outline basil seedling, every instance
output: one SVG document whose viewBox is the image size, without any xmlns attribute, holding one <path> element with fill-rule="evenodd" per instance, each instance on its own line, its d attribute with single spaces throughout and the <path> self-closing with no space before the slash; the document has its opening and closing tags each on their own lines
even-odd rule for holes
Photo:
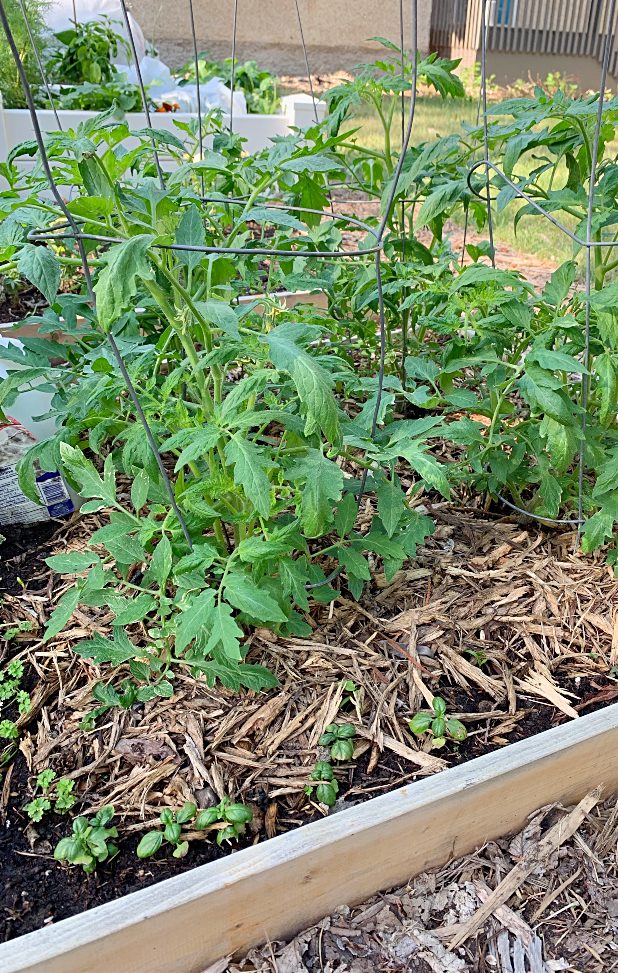
<svg viewBox="0 0 618 973">
<path fill-rule="evenodd" d="M 448 717 L 446 711 L 446 703 L 442 697 L 434 697 L 432 701 L 432 709 L 428 711 L 419 711 L 408 723 L 410 729 L 417 737 L 429 732 L 433 735 L 432 747 L 438 748 L 445 745 L 447 737 L 456 742 L 463 742 L 467 737 L 467 730 L 461 721 Z"/>
<path fill-rule="evenodd" d="M 356 735 L 356 728 L 351 724 L 332 724 L 327 726 L 325 732 L 319 737 L 319 745 L 330 747 L 330 753 L 333 760 L 340 761 L 352 760 L 354 749 L 354 745 L 353 741 Z"/>
</svg>

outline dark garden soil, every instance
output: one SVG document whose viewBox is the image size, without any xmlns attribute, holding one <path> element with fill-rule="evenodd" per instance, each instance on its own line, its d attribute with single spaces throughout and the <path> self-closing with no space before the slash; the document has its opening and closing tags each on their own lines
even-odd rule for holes
<svg viewBox="0 0 618 973">
<path fill-rule="evenodd" d="M 141 834 L 156 824 L 161 809 L 193 801 L 204 808 L 226 795 L 251 805 L 255 820 L 239 847 L 293 829 L 327 812 L 303 793 L 314 763 L 327 755 L 317 742 L 324 727 L 335 720 L 356 724 L 355 759 L 337 767 L 339 799 L 333 812 L 531 735 L 618 700 L 618 585 L 610 569 L 599 559 L 573 555 L 573 533 L 546 532 L 483 511 L 440 504 L 427 508 L 438 527 L 411 567 L 389 582 L 378 572 L 359 605 L 344 591 L 332 605 L 316 605 L 310 620 L 315 633 L 308 639 L 282 639 L 262 629 L 250 635 L 250 657 L 276 671 L 281 688 L 261 695 L 213 689 L 179 672 L 173 698 L 106 713 L 91 733 L 80 729 L 80 721 L 93 709 L 92 686 L 107 675 L 73 653 L 70 645 L 108 627 L 112 616 L 103 607 L 78 610 L 67 630 L 46 645 L 40 640 L 45 621 L 70 580 L 52 575 L 43 560 L 49 553 L 80 549 L 98 522 L 97 515 L 10 532 L 0 551 L 0 624 L 28 623 L 0 649 L 0 668 L 13 656 L 25 661 L 25 686 L 33 699 L 29 713 L 20 717 L 10 709 L 1 716 L 18 721 L 20 739 L 5 751 L 5 770 L 0 782 L 0 856 L 3 892 L 0 908 L 1 937 L 6 940 L 224 855 L 208 833 L 189 835 L 190 851 L 181 862 L 167 856 L 143 862 L 134 855 Z M 74 781 L 78 802 L 72 813 L 89 813 L 113 803 L 121 837 L 119 855 L 89 878 L 54 861 L 52 848 L 70 829 L 70 816 L 49 813 L 39 825 L 30 823 L 25 812 L 37 773 L 48 767 Z M 468 740 L 436 750 L 410 734 L 406 721 L 437 694 L 445 697 L 448 713 L 466 723 Z M 358 688 L 355 698 L 342 706 L 344 680 L 352 680 Z"/>
<path fill-rule="evenodd" d="M 28 284 L 7 292 L 2 285 L 2 281 L 0 277 L 0 324 L 8 324 L 38 313 L 45 307 L 47 303 L 39 291 L 34 287 Z"/>
</svg>

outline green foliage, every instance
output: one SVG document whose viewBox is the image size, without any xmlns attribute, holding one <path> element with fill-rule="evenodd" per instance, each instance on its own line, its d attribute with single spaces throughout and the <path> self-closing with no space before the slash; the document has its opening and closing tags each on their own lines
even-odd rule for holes
<svg viewBox="0 0 618 973">
<path fill-rule="evenodd" d="M 432 737 L 432 747 L 439 748 L 445 745 L 447 738 L 456 742 L 466 741 L 467 735 L 466 727 L 458 720 L 447 716 L 445 700 L 440 697 L 433 697 L 431 710 L 421 710 L 408 723 L 410 729 L 416 736 L 422 736 L 428 732 Z"/>
<path fill-rule="evenodd" d="M 182 838 L 182 826 L 191 823 L 195 818 L 197 811 L 196 805 L 187 801 L 179 811 L 175 812 L 170 809 L 164 809 L 160 814 L 160 822 L 164 827 L 163 831 L 151 831 L 146 833 L 139 842 L 136 853 L 139 858 L 149 858 L 156 854 L 165 842 L 173 846 L 173 857 L 182 858 L 187 854 L 189 846 L 187 841 Z"/>
<path fill-rule="evenodd" d="M 96 85 L 111 81 L 117 73 L 113 60 L 121 50 L 126 55 L 128 64 L 131 55 L 130 47 L 123 37 L 114 30 L 114 23 L 106 16 L 84 22 L 76 21 L 74 26 L 55 35 L 60 46 L 48 57 L 46 67 L 50 81 L 68 85 L 77 85 L 86 82 Z"/>
<path fill-rule="evenodd" d="M 348 761 L 352 759 L 354 750 L 354 745 L 353 741 L 356 736 L 356 728 L 351 724 L 329 724 L 319 739 L 319 745 L 329 747 L 332 760 L 340 761 Z"/>
<path fill-rule="evenodd" d="M 183 835 L 183 827 L 197 831 L 216 830 L 216 840 L 219 845 L 236 839 L 244 833 L 247 825 L 252 819 L 252 811 L 242 803 L 233 803 L 225 797 L 218 805 L 199 811 L 194 803 L 187 802 L 177 813 L 168 808 L 160 813 L 160 822 L 165 827 L 161 830 L 147 832 L 140 841 L 136 851 L 138 858 L 149 858 L 156 854 L 165 843 L 173 845 L 173 857 L 182 858 L 187 854 L 190 845 Z"/>
<path fill-rule="evenodd" d="M 81 866 L 86 874 L 92 874 L 98 865 L 115 856 L 119 850 L 112 840 L 118 837 L 117 828 L 111 824 L 114 814 L 114 807 L 110 805 L 103 808 L 93 817 L 89 819 L 84 816 L 76 817 L 72 823 L 72 834 L 61 839 L 56 846 L 54 853 L 54 858 L 59 861 Z"/>
<path fill-rule="evenodd" d="M 356 598 L 371 579 L 368 556 L 391 576 L 409 559 L 433 528 L 430 519 L 416 513 L 400 483 L 389 429 L 394 417 L 384 412 L 373 435 L 371 417 L 378 381 L 339 341 L 341 325 L 328 315 L 317 317 L 312 306 L 283 307 L 274 297 L 239 307 L 236 296 L 264 289 L 260 259 L 159 249 L 162 239 L 193 246 L 275 245 L 285 255 L 269 267 L 270 288 L 310 286 L 325 266 L 311 257 L 292 258 L 297 242 L 311 252 L 339 247 L 345 223 L 299 218 L 269 207 L 269 193 L 279 193 L 291 207 L 318 199 L 325 206 L 328 179 L 342 172 L 337 139 L 316 127 L 300 146 L 292 136 L 251 157 L 238 154 L 238 140 L 217 132 L 203 163 L 187 163 L 184 143 L 166 134 L 166 150 L 180 162 L 162 190 L 150 174 L 152 151 L 148 133 L 138 133 L 136 149 L 127 152 L 120 144 L 127 131 L 110 113 L 71 134 L 50 136 L 48 152 L 66 168 L 62 179 L 73 185 L 71 208 L 90 226 L 104 219 L 115 242 L 98 254 L 93 265 L 96 317 L 89 310 L 80 340 L 69 345 L 28 343 L 19 363 L 28 366 L 9 378 L 0 391 L 0 404 L 26 385 L 53 381 L 59 391 L 53 405 L 61 427 L 53 440 L 36 446 L 19 470 L 23 492 L 36 498 L 35 467 L 60 469 L 84 499 L 83 512 L 104 512 L 105 524 L 93 534 L 88 551 L 48 558 L 49 567 L 75 577 L 50 616 L 44 637 L 49 642 L 65 627 L 76 609 L 106 605 L 114 614 L 111 630 L 76 644 L 75 651 L 112 674 L 94 689 L 98 706 L 83 725 L 90 728 L 107 709 L 171 695 L 178 665 L 209 682 L 257 691 L 275 687 L 276 681 L 264 666 L 246 658 L 245 632 L 251 625 L 266 625 L 285 635 L 306 635 L 311 598 L 332 601 L 336 590 L 324 581 L 335 567 Z M 172 478 L 175 497 L 192 543 L 188 544 L 103 332 L 113 333 Z M 68 251 L 31 245 L 21 225 L 11 237 L 5 255 L 25 265 L 36 251 L 38 273 L 30 276 L 50 296 Z M 397 439 L 401 454 L 413 457 L 419 480 L 449 490 L 421 435 Z M 378 510 L 355 531 L 360 485 Z M 65 329 L 66 301 L 60 294 L 44 325 Z M 237 212 L 216 199 L 229 191 L 248 198 Z M 202 180 L 213 201 L 206 209 L 197 196 Z M 26 205 L 14 204 L 7 215 L 16 225 Z M 114 670 L 128 663 L 132 674 L 118 682 Z M 118 489 L 126 477 L 131 490 Z"/>
<path fill-rule="evenodd" d="M 339 788 L 338 782 L 334 776 L 331 764 L 327 761 L 317 761 L 310 777 L 311 783 L 306 786 L 305 793 L 310 797 L 313 793 L 316 799 L 321 803 L 331 807 L 335 805 Z"/>
<path fill-rule="evenodd" d="M 216 842 L 220 846 L 225 842 L 230 843 L 244 834 L 247 826 L 252 820 L 253 815 L 251 809 L 242 803 L 233 803 L 227 798 L 223 798 L 219 804 L 199 812 L 195 820 L 195 828 L 199 831 L 216 827 Z"/>
<path fill-rule="evenodd" d="M 128 82 L 126 76 L 113 62 L 120 52 L 124 54 L 127 63 L 131 63 L 131 52 L 127 41 L 115 29 L 119 24 L 104 16 L 90 21 L 76 22 L 73 27 L 56 34 L 57 45 L 47 57 L 45 66 L 49 79 L 59 85 L 58 103 L 61 108 L 72 110 L 104 111 L 113 108 L 121 112 L 139 111 L 142 107 L 141 94 L 138 86 Z"/>
<path fill-rule="evenodd" d="M 280 101 L 277 89 L 278 79 L 267 70 L 259 68 L 256 62 L 251 60 L 242 63 L 236 60 L 235 65 L 231 57 L 219 62 L 209 58 L 207 52 L 200 52 L 198 60 L 199 79 L 202 84 L 216 77 L 221 78 L 224 83 L 229 86 L 232 79 L 232 68 L 234 64 L 234 89 L 244 92 L 248 113 L 271 114 L 276 113 L 280 107 Z M 179 69 L 186 83 L 196 83 L 195 61 L 191 60 Z"/>
<path fill-rule="evenodd" d="M 27 29 L 19 0 L 4 0 L 4 8 L 30 84 L 36 91 L 41 82 L 40 73 Z M 0 90 L 5 108 L 11 109 L 25 107 L 25 97 L 16 66 L 4 32 L 0 31 Z M 45 22 L 45 11 L 49 5 L 48 0 L 24 0 L 23 4 L 35 42 L 40 51 L 44 46 Z"/>
<path fill-rule="evenodd" d="M 18 659 L 12 659 L 0 673 L 0 718 L 5 714 L 11 714 L 0 719 L 0 740 L 15 741 L 19 738 L 19 730 L 15 718 L 26 714 L 30 708 L 31 703 L 29 694 L 21 687 L 25 669 L 24 663 Z"/>
<path fill-rule="evenodd" d="M 35 822 L 40 822 L 46 813 L 51 810 L 53 801 L 53 810 L 57 813 L 66 813 L 76 804 L 76 798 L 73 793 L 74 781 L 64 778 L 56 780 L 56 773 L 51 769 L 46 769 L 37 775 L 36 789 L 41 791 L 41 794 L 37 795 L 26 805 L 25 809 L 30 819 Z"/>
</svg>

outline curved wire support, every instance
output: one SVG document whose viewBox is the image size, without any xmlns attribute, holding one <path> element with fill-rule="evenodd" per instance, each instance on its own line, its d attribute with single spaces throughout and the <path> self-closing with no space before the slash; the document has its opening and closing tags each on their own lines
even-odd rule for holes
<svg viewBox="0 0 618 973">
<path fill-rule="evenodd" d="M 201 86 L 199 74 L 199 56 L 198 52 L 195 19 L 194 15 L 193 0 L 188 0 L 188 5 L 190 24 L 196 80 L 196 92 L 198 123 L 198 135 L 199 143 L 200 161 L 204 160 L 204 142 L 202 112 L 201 95 Z M 204 177 L 201 173 L 201 186 L 202 196 L 204 196 Z"/>
<path fill-rule="evenodd" d="M 236 52 L 237 38 L 238 16 L 238 0 L 234 0 L 233 15 L 233 19 L 232 42 L 230 90 L 230 104 L 229 127 L 230 133 L 233 134 L 234 116 L 234 99 L 236 83 Z"/>
<path fill-rule="evenodd" d="M 583 495 L 584 491 L 587 417 L 590 382 L 589 364 L 590 359 L 592 273 L 592 252 L 595 248 L 616 247 L 616 241 L 606 240 L 593 240 L 592 235 L 598 154 L 610 58 L 616 27 L 616 10 L 617 0 L 611 0 L 608 15 L 608 28 L 605 34 L 597 114 L 591 150 L 590 174 L 585 239 L 581 239 L 559 220 L 545 210 L 489 159 L 489 136 L 488 131 L 486 53 L 488 22 L 488 0 L 482 0 L 481 79 L 481 96 L 483 108 L 483 134 L 484 158 L 473 164 L 468 171 L 467 184 L 470 192 L 486 203 L 492 267 L 496 265 L 493 237 L 492 198 L 489 174 L 491 170 L 523 200 L 571 240 L 585 250 L 585 319 L 584 348 L 581 375 L 581 422 L 578 470 L 577 518 L 565 519 L 542 517 L 513 504 L 497 493 L 497 499 L 507 507 L 534 520 L 548 524 L 577 526 L 577 545 L 584 522 L 583 511 Z M 479 168 L 484 168 L 486 190 L 484 194 L 473 185 L 472 177 Z"/>
<path fill-rule="evenodd" d="M 154 243 L 153 249 L 211 254 L 226 254 L 238 256 L 302 257 L 324 259 L 348 259 L 376 254 L 382 251 L 383 245 L 378 231 L 367 223 L 345 214 L 329 212 L 300 206 L 273 203 L 269 201 L 257 201 L 254 206 L 263 210 L 272 210 L 322 216 L 327 219 L 360 229 L 374 238 L 373 246 L 342 250 L 327 251 L 317 250 L 289 249 L 284 250 L 271 247 L 248 246 L 244 247 L 231 247 L 200 245 Z M 43 242 L 73 238 L 76 233 L 62 233 L 57 231 L 78 225 L 78 221 L 87 224 L 88 220 L 73 217 L 71 223 L 67 222 L 55 224 L 52 230 L 31 230 L 27 238 L 33 242 Z M 116 244 L 125 242 L 123 238 L 104 234 L 82 233 L 78 231 L 77 236 L 82 240 L 89 240 L 105 244 Z M 200 197 L 202 202 L 224 202 L 230 205 L 245 205 L 247 200 L 242 198 L 226 197 L 224 201 L 217 197 Z"/>
<path fill-rule="evenodd" d="M 24 0 L 18 0 L 25 26 L 41 78 L 42 83 L 44 87 L 59 131 L 63 131 L 51 89 L 47 77 L 31 27 L 27 13 Z"/>
<path fill-rule="evenodd" d="M 489 152 L 488 119 L 487 104 L 487 39 L 489 23 L 488 10 L 488 0 L 482 0 L 481 14 L 482 18 L 481 41 L 481 83 L 484 151 L 485 157 L 488 160 Z M 489 182 L 489 175 L 487 172 L 487 217 L 490 251 L 490 256 L 492 267 L 496 267 L 493 225 L 493 217 L 491 205 Z"/>
<path fill-rule="evenodd" d="M 581 520 L 583 516 L 583 487 L 585 467 L 587 412 L 590 382 L 589 368 L 590 353 L 591 312 L 590 303 L 592 288 L 592 230 L 599 144 L 602 124 L 604 99 L 608 74 L 610 53 L 613 46 L 615 28 L 616 0 L 611 0 L 608 17 L 608 29 L 605 38 L 599 95 L 599 101 L 591 156 L 586 231 L 586 259 L 585 282 L 586 297 L 585 318 L 585 347 L 582 374 L 582 390 L 581 397 L 582 419 L 578 475 L 579 489 L 578 516 Z M 581 533 L 581 527 L 578 531 L 578 541 Z"/>
<path fill-rule="evenodd" d="M 387 343 L 385 308 L 381 262 L 385 234 L 391 216 L 415 118 L 418 72 L 418 49 L 417 0 L 411 0 L 412 91 L 408 121 L 402 129 L 402 146 L 392 178 L 390 190 L 378 229 L 346 214 L 256 200 L 254 205 L 264 208 L 316 215 L 362 230 L 373 241 L 370 245 L 347 250 L 322 251 L 302 249 L 292 250 L 255 246 L 238 247 L 194 246 L 177 244 L 157 245 L 160 249 L 240 256 L 290 257 L 299 256 L 321 260 L 354 258 L 372 256 L 375 261 L 378 301 L 379 355 L 376 398 L 371 427 L 371 435 L 376 436 L 382 403 Z M 86 240 L 107 245 L 124 242 L 122 238 L 81 232 L 82 222 L 69 211 L 54 179 L 38 122 L 31 90 L 9 27 L 3 5 L 0 0 L 0 19 L 5 29 L 19 71 L 31 116 L 42 163 L 53 195 L 66 220 L 51 231 L 31 231 L 28 238 L 37 242 L 51 242 L 63 239 L 74 240 L 80 254 L 90 303 L 96 311 L 96 302 L 85 244 Z M 176 501 L 173 488 L 135 388 L 113 335 L 105 334 L 163 479 L 172 509 L 177 517 L 189 546 L 191 542 L 186 524 Z M 132 52 L 160 184 L 165 185 L 133 33 L 125 0 L 120 0 Z M 230 131 L 233 131 L 233 100 L 235 91 L 238 0 L 234 0 L 234 10 L 231 87 Z M 317 117 L 313 86 L 298 4 L 295 0 L 303 48 Z M 211 197 L 202 195 L 202 202 L 224 202 L 231 205 L 247 205 L 247 199 Z M 198 87 L 199 77 L 196 35 L 192 4 L 189 0 L 191 22 Z M 364 470 L 360 482 L 358 497 L 359 511 L 365 495 L 369 470 Z M 342 572 L 340 568 L 323 581 L 306 587 L 317 588 L 335 579 Z M 404 0 L 399 0 L 400 21 L 403 26 Z M 402 80 L 405 80 L 405 60 L 402 55 Z M 200 116 L 200 152 L 203 145 Z"/>
<path fill-rule="evenodd" d="M 164 178 L 156 143 L 150 112 L 148 100 L 146 93 L 134 36 L 125 0 L 120 0 L 123 17 L 128 35 L 136 72 L 137 79 L 141 97 L 143 109 L 146 117 L 147 127 L 151 133 L 151 138 L 153 153 L 159 181 L 162 190 L 165 188 Z"/>
<path fill-rule="evenodd" d="M 589 241 L 578 236 L 550 213 L 546 212 L 538 203 L 511 179 L 496 165 L 487 159 L 482 159 L 473 164 L 468 172 L 467 179 L 468 189 L 478 198 L 487 203 L 488 196 L 472 184 L 472 178 L 476 170 L 482 167 L 493 170 L 519 197 L 524 200 L 546 219 L 578 245 L 583 248 L 605 248 L 618 247 L 618 242 L 610 240 Z M 496 197 L 490 199 L 495 202 Z"/>
</svg>

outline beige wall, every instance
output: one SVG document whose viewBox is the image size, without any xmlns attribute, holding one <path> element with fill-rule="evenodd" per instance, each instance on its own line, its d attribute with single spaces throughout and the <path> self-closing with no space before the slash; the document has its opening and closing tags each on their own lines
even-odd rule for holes
<svg viewBox="0 0 618 973">
<path fill-rule="evenodd" d="M 366 58 L 368 50 L 377 49 L 367 39 L 379 34 L 397 42 L 399 35 L 399 0 L 299 0 L 305 38 L 309 50 L 312 71 L 329 71 L 349 68 Z M 238 0 L 238 52 L 240 57 L 257 56 L 270 67 L 285 72 L 305 73 L 294 0 Z M 190 54 L 190 31 L 187 0 L 131 0 L 129 5 L 146 34 L 171 61 Z M 233 0 L 193 0 L 199 47 L 218 55 L 230 53 L 232 33 Z M 419 48 L 428 51 L 432 0 L 418 0 Z M 404 0 L 406 11 L 406 37 L 409 45 L 410 0 Z"/>
</svg>

